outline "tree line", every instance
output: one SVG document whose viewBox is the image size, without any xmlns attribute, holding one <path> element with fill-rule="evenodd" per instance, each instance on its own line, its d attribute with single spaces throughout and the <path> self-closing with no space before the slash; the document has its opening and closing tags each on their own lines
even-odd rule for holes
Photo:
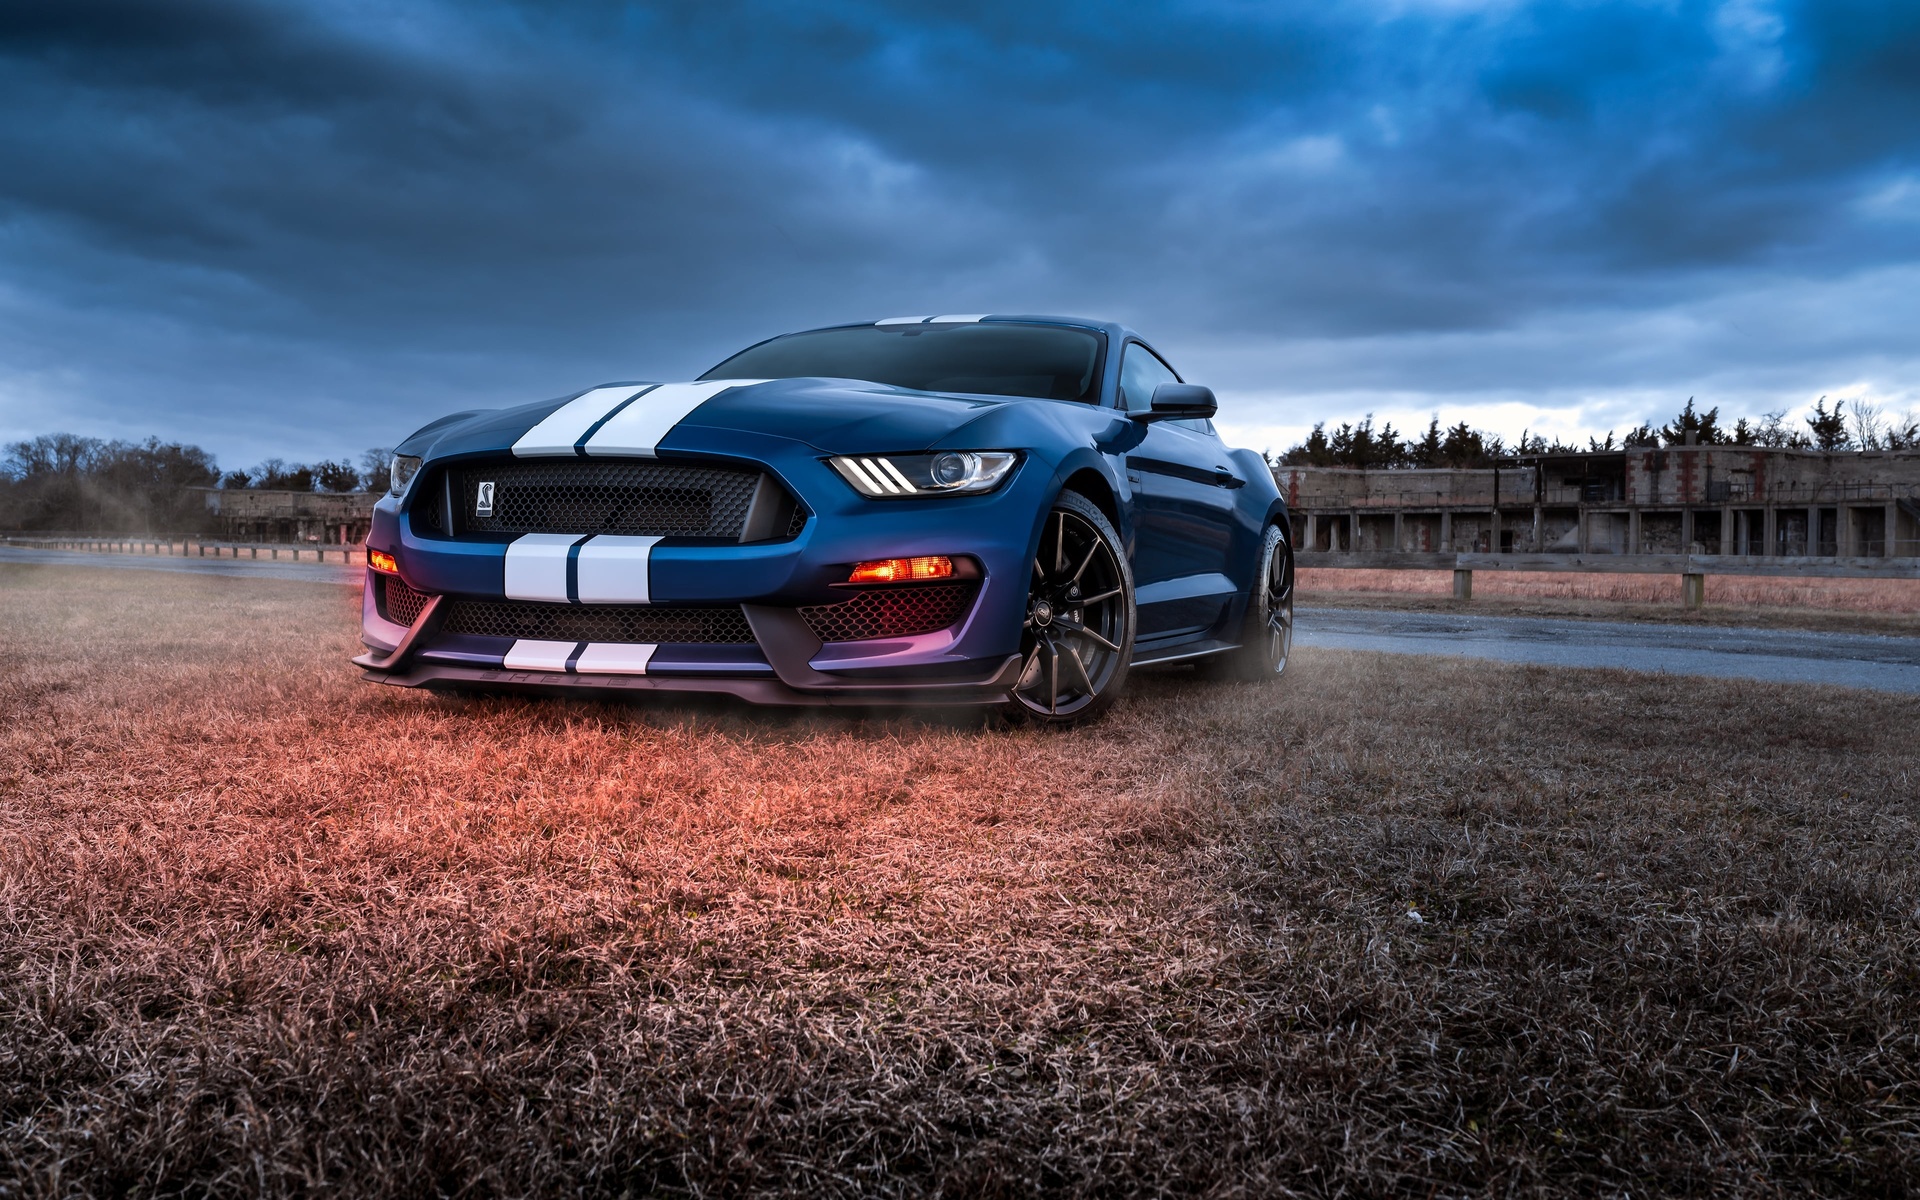
<svg viewBox="0 0 1920 1200">
<path fill-rule="evenodd" d="M 290 463 L 274 457 L 249 469 L 221 473 L 213 456 L 199 447 L 150 437 L 141 442 L 111 441 L 60 433 L 8 444 L 0 464 L 0 529 L 94 533 L 174 534 L 203 532 L 207 509 L 198 488 L 348 492 L 385 490 L 391 450 L 369 449 L 357 464 L 341 461 Z"/>
<path fill-rule="evenodd" d="M 1754 421 L 1740 416 L 1730 428 L 1722 425 L 1718 406 L 1699 412 L 1691 396 L 1673 420 L 1662 425 L 1642 424 L 1618 439 L 1612 430 L 1603 439 L 1589 438 L 1585 447 L 1525 432 L 1512 444 L 1461 422 L 1443 429 L 1436 415 L 1420 438 L 1405 437 L 1389 422 L 1376 429 L 1370 414 L 1357 423 L 1343 423 L 1330 433 L 1324 423 L 1316 423 L 1308 437 L 1273 460 L 1276 465 L 1375 468 L 1486 467 L 1516 455 L 1563 454 L 1694 444 L 1809 449 L 1831 452 L 1920 449 L 1920 418 L 1911 412 L 1893 418 L 1869 402 L 1838 400 L 1829 408 L 1823 395 L 1802 428 L 1788 420 L 1788 409 L 1766 413 Z"/>
</svg>

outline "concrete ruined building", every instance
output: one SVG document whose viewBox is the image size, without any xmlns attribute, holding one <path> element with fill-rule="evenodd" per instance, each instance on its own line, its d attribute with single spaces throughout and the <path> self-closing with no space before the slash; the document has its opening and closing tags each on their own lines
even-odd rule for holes
<svg viewBox="0 0 1920 1200">
<path fill-rule="evenodd" d="M 354 545 L 363 542 L 370 526 L 373 507 L 380 494 L 363 492 L 335 493 L 284 491 L 247 488 L 216 489 L 203 488 L 208 524 L 218 538 L 231 542 Z"/>
<path fill-rule="evenodd" d="M 1875 559 L 1920 557 L 1920 451 L 1841 452 L 1706 445 L 1573 454 L 1517 456 L 1488 469 L 1377 469 L 1280 466 L 1273 473 L 1292 511 L 1296 545 L 1304 552 L 1371 554 L 1412 553 L 1542 553 L 1604 555 L 1700 555 L 1787 558 Z"/>
</svg>

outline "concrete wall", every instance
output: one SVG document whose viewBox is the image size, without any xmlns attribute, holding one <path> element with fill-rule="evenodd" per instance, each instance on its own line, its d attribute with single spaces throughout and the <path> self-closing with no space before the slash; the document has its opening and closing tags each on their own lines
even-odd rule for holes
<svg viewBox="0 0 1920 1200">
<path fill-rule="evenodd" d="M 1303 467 L 1277 467 L 1274 476 L 1294 513 L 1297 544 L 1306 549 L 1354 552 L 1572 552 L 1610 554 L 1732 554 L 1801 557 L 1920 557 L 1920 452 L 1825 453 L 1813 451 L 1707 446 L 1544 456 L 1537 468 L 1531 463 L 1495 470 L 1373 470 Z"/>
<path fill-rule="evenodd" d="M 1626 453 L 1626 501 L 1635 504 L 1669 504 L 1774 503 L 1885 499 L 1888 494 L 1920 494 L 1920 451 L 1822 453 L 1813 451 L 1707 446 L 1633 450 Z"/>
<path fill-rule="evenodd" d="M 348 545 L 363 541 L 368 531 L 373 507 L 379 496 L 373 493 L 310 493 L 248 489 L 203 489 L 207 510 L 220 538 L 231 541 L 256 542 L 298 542 Z"/>
</svg>

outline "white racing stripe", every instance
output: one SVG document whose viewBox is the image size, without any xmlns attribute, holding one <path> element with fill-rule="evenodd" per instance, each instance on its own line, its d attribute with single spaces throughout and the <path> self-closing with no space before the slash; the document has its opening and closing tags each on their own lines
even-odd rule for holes
<svg viewBox="0 0 1920 1200">
<path fill-rule="evenodd" d="M 577 600 L 583 603 L 650 603 L 650 551 L 662 538 L 649 536 L 598 535 L 581 546 L 577 566 Z"/>
<path fill-rule="evenodd" d="M 517 457 L 575 455 L 577 442 L 599 421 L 618 406 L 654 384 L 623 384 L 592 389 L 561 406 L 524 434 L 513 444 L 512 453 Z"/>
<path fill-rule="evenodd" d="M 710 380 L 690 383 L 664 384 L 647 393 L 613 416 L 586 441 L 584 448 L 588 455 L 621 455 L 652 456 L 661 440 L 696 408 L 718 393 L 731 388 L 749 386 L 765 380 Z"/>
<path fill-rule="evenodd" d="M 510 599 L 568 602 L 567 567 L 571 547 L 581 539 L 577 534 L 525 534 L 506 547 L 504 572 L 504 592 Z"/>
<path fill-rule="evenodd" d="M 564 672 L 579 643 L 570 641 L 551 641 L 520 639 L 515 641 L 504 657 L 503 666 L 510 670 L 532 670 Z"/>
<path fill-rule="evenodd" d="M 644 674 L 652 656 L 657 648 L 654 644 L 620 644 L 594 643 L 587 646 L 577 660 L 575 670 L 579 673 Z"/>
</svg>

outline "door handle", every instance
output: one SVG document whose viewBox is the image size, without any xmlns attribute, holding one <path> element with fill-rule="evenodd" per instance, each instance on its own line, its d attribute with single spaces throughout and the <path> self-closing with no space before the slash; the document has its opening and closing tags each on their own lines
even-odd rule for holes
<svg viewBox="0 0 1920 1200">
<path fill-rule="evenodd" d="M 1216 465 L 1214 469 L 1214 483 L 1218 486 L 1233 488 L 1244 486 L 1245 481 L 1223 466 Z"/>
</svg>

